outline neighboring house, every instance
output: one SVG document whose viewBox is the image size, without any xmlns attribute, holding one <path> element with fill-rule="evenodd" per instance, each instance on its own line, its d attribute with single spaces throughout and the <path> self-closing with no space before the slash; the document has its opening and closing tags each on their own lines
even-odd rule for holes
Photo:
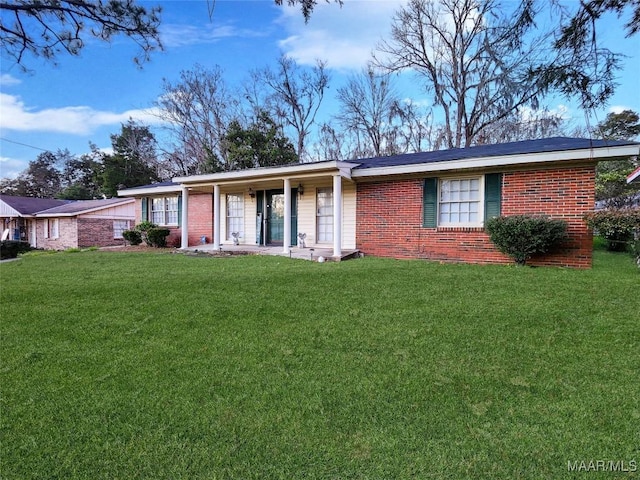
<svg viewBox="0 0 640 480">
<path fill-rule="evenodd" d="M 2 234 L 2 240 L 13 240 L 29 242 L 33 246 L 36 242 L 36 223 L 35 214 L 40 211 L 67 204 L 70 200 L 47 199 L 27 197 L 0 195 L 0 215 Z"/>
<path fill-rule="evenodd" d="M 7 225 L 10 231 L 7 238 L 27 241 L 35 248 L 62 250 L 70 248 L 80 248 L 94 246 L 111 246 L 123 244 L 122 232 L 132 227 L 135 219 L 135 200 L 127 198 L 117 198 L 98 200 L 85 200 L 79 201 L 39 199 L 23 197 L 0 196 L 0 213 L 3 218 L 3 225 Z"/>
<path fill-rule="evenodd" d="M 640 167 L 637 167 L 627 178 L 627 183 L 631 183 L 635 182 L 640 183 Z"/>
<path fill-rule="evenodd" d="M 298 234 L 304 234 L 306 247 L 332 247 L 334 257 L 340 258 L 343 249 L 356 249 L 371 255 L 399 258 L 420 258 L 441 261 L 481 263 L 510 263 L 510 259 L 498 252 L 484 231 L 484 220 L 499 215 L 534 214 L 564 219 L 568 224 L 569 241 L 559 252 L 534 260 L 532 264 L 585 268 L 591 265 L 592 235 L 582 220 L 583 214 L 594 208 L 595 186 L 595 167 L 598 161 L 626 158 L 640 153 L 640 143 L 556 137 L 545 139 L 348 161 L 329 161 L 173 178 L 173 182 L 121 190 L 118 195 L 137 198 L 136 219 L 149 221 L 170 228 L 174 239 L 180 239 L 181 248 L 198 245 L 204 240 L 217 248 L 238 238 L 242 245 L 281 245 L 285 254 L 296 244 Z"/>
</svg>

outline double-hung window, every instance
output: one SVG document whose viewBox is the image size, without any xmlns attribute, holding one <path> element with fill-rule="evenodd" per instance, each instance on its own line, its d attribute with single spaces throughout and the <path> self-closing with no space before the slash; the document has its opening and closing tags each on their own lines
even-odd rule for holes
<svg viewBox="0 0 640 480">
<path fill-rule="evenodd" d="M 240 194 L 227 194 L 226 199 L 227 233 L 227 240 L 233 240 L 233 233 L 237 234 L 238 237 L 243 237 L 244 211 L 244 207 L 243 196 Z"/>
<path fill-rule="evenodd" d="M 173 196 L 171 197 L 157 197 L 151 199 L 151 222 L 157 225 L 178 225 L 178 196 Z"/>
<path fill-rule="evenodd" d="M 423 203 L 423 227 L 463 227 L 482 228 L 485 220 L 500 215 L 501 201 L 502 173 L 492 173 L 487 175 L 435 178 L 426 178 L 424 182 Z"/>
<path fill-rule="evenodd" d="M 123 237 L 123 233 L 124 231 L 129 229 L 129 221 L 127 220 L 114 220 L 113 226 L 114 232 L 114 239 L 122 239 Z"/>
<path fill-rule="evenodd" d="M 59 238 L 59 219 L 45 219 L 45 226 L 44 233 L 45 238 L 55 239 Z"/>
<path fill-rule="evenodd" d="M 482 210 L 480 186 L 482 182 L 482 177 L 472 177 L 474 178 L 452 179 L 441 179 L 439 183 L 438 220 L 438 224 L 442 226 L 477 226 L 481 224 L 480 217 Z"/>
<path fill-rule="evenodd" d="M 321 243 L 332 242 L 333 240 L 333 192 L 331 188 L 319 188 L 316 195 L 317 211 L 317 242 Z"/>
</svg>

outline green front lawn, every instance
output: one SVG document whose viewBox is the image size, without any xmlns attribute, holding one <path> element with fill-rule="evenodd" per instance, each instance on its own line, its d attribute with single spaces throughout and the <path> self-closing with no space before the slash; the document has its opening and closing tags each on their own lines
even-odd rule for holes
<svg viewBox="0 0 640 480">
<path fill-rule="evenodd" d="M 162 254 L 90 252 L 30 256 L 1 265 L 0 422 L 0 477 L 4 479 L 216 479 L 595 478 L 629 478 L 640 474 L 640 273 L 629 256 L 596 251 L 593 270 L 456 265 L 368 258 L 344 262 L 320 264 L 278 257 L 196 257 Z M 636 473 L 569 472 L 568 463 L 598 461 L 638 463 Z"/>
</svg>

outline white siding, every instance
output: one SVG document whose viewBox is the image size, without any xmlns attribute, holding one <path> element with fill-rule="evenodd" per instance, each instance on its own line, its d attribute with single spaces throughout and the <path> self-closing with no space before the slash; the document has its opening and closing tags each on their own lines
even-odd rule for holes
<svg viewBox="0 0 640 480">
<path fill-rule="evenodd" d="M 348 181 L 343 181 L 343 216 L 342 239 L 342 247 L 345 249 L 356 249 L 356 184 Z"/>
<path fill-rule="evenodd" d="M 253 198 L 246 194 L 244 196 L 244 238 L 240 239 L 240 243 L 251 245 L 257 244 L 256 239 L 257 234 L 256 229 L 257 201 L 255 197 Z"/>
<path fill-rule="evenodd" d="M 319 188 L 332 188 L 331 178 L 327 178 L 327 180 L 316 183 L 311 183 L 305 182 L 305 193 L 298 201 L 298 233 L 306 233 L 306 246 L 317 246 L 316 227 L 316 190 Z M 342 244 L 343 248 L 350 249 L 354 249 L 356 242 L 355 234 L 356 214 L 356 185 L 352 182 L 343 179 L 343 215 Z M 325 246 L 330 244 L 324 243 Z"/>
<path fill-rule="evenodd" d="M 100 210 L 78 216 L 83 218 L 104 219 L 111 219 L 134 220 L 136 208 L 135 202 L 131 202 L 123 205 L 119 205 L 105 208 Z"/>
</svg>

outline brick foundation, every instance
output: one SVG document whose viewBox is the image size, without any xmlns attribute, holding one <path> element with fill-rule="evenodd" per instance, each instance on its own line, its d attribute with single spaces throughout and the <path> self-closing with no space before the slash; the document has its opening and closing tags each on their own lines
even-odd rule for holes
<svg viewBox="0 0 640 480">
<path fill-rule="evenodd" d="M 398 258 L 421 258 L 438 261 L 476 263 L 512 263 L 511 259 L 497 251 L 482 228 L 422 228 L 422 210 L 423 178 L 357 184 L 356 236 L 358 249 L 369 255 Z M 588 166 L 507 172 L 503 174 L 501 215 L 532 214 L 546 215 L 567 221 L 570 240 L 559 251 L 530 261 L 532 265 L 564 266 L 578 268 L 590 268 L 592 258 L 592 235 L 582 220 L 583 214 L 592 209 L 594 204 L 595 166 Z"/>
</svg>

